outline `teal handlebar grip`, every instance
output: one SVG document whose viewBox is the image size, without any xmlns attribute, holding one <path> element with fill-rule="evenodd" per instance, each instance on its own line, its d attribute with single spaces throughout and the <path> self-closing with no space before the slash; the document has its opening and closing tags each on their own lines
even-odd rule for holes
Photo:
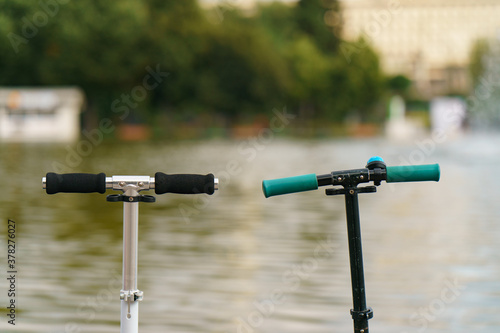
<svg viewBox="0 0 500 333">
<path fill-rule="evenodd" d="M 273 196 L 285 194 L 305 191 L 314 190 L 318 189 L 318 183 L 317 179 L 316 174 L 309 174 L 298 176 L 278 179 L 268 180 L 264 180 L 262 183 L 262 187 L 264 194 L 266 198 Z"/>
<path fill-rule="evenodd" d="M 393 166 L 387 167 L 387 183 L 398 182 L 408 182 L 431 181 L 439 181 L 440 177 L 440 169 L 439 164 L 432 164 L 428 165 L 402 166 Z"/>
</svg>

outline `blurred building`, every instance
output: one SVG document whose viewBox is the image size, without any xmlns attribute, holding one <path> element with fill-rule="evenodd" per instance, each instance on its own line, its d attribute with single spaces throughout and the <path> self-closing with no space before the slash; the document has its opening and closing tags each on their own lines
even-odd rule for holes
<svg viewBox="0 0 500 333">
<path fill-rule="evenodd" d="M 475 41 L 482 38 L 498 38 L 500 34 L 500 0 L 495 0 L 341 0 L 343 11 L 342 17 L 344 36 L 347 40 L 356 40 L 361 35 L 380 52 L 383 68 L 390 74 L 405 74 L 413 80 L 418 93 L 426 98 L 451 93 L 466 93 L 470 85 L 468 67 L 470 52 Z"/>
<path fill-rule="evenodd" d="M 80 132 L 80 115 L 84 101 L 84 93 L 78 88 L 0 88 L 0 140 L 18 142 L 68 142 L 78 139 Z"/>
</svg>

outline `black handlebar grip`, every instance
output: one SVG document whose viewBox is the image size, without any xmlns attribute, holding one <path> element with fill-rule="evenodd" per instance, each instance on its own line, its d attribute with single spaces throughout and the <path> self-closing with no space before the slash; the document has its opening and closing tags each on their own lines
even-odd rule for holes
<svg viewBox="0 0 500 333">
<path fill-rule="evenodd" d="M 97 192 L 102 194 L 106 192 L 106 177 L 104 173 L 95 174 L 77 173 L 60 174 L 52 173 L 47 173 L 46 178 L 46 190 L 47 194 L 53 194 L 61 192 L 68 193 L 88 193 Z"/>
<path fill-rule="evenodd" d="M 214 193 L 215 189 L 214 176 L 213 174 L 202 175 L 192 174 L 175 174 L 169 175 L 159 172 L 155 173 L 155 193 L 158 194 L 170 193 L 187 194 L 194 194 L 205 193 L 210 195 Z"/>
</svg>

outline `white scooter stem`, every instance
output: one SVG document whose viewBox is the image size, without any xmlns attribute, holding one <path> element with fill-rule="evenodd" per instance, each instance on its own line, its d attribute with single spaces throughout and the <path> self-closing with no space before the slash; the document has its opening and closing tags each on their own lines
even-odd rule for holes
<svg viewBox="0 0 500 333">
<path fill-rule="evenodd" d="M 123 278 L 122 285 L 122 289 L 120 293 L 121 305 L 121 333 L 138 333 L 139 301 L 142 300 L 142 292 L 137 289 L 138 245 L 138 212 L 139 202 L 124 202 L 123 219 L 123 267 L 122 274 Z M 130 189 L 125 192 L 125 195 L 132 197 L 140 195 L 135 189 Z"/>
</svg>

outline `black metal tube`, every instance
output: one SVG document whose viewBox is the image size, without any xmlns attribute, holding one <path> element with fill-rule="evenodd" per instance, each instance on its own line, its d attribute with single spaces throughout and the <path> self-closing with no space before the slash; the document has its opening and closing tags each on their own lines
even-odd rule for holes
<svg viewBox="0 0 500 333">
<path fill-rule="evenodd" d="M 353 303 L 353 308 L 351 311 L 354 323 L 354 333 L 368 333 L 368 320 L 372 317 L 368 314 L 372 311 L 366 307 L 366 302 L 362 249 L 358 196 L 358 189 L 355 187 L 345 187 L 345 194 L 348 238 L 351 276 Z"/>
<path fill-rule="evenodd" d="M 332 180 L 332 174 L 325 174 L 323 175 L 317 175 L 317 178 L 318 186 L 323 186 L 332 185 L 333 181 Z"/>
</svg>

